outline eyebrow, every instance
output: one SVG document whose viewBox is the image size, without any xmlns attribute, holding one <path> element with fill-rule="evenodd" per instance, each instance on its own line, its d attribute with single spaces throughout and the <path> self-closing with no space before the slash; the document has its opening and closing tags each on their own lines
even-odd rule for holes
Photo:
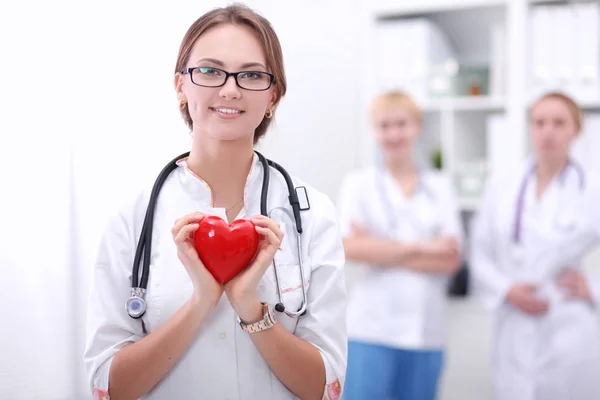
<svg viewBox="0 0 600 400">
<path fill-rule="evenodd" d="M 224 62 L 221 61 L 216 59 L 210 58 L 202 58 L 195 63 L 198 64 L 202 62 L 208 62 L 212 63 L 221 67 L 225 66 Z M 242 69 L 254 67 L 260 67 L 266 70 L 268 69 L 261 63 L 257 62 L 248 62 L 250 63 L 245 63 L 241 65 Z"/>
</svg>

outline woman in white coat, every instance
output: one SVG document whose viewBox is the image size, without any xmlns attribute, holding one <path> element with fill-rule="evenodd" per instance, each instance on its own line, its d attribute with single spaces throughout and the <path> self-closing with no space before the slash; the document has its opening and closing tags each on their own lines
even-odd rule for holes
<svg viewBox="0 0 600 400">
<path fill-rule="evenodd" d="M 94 271 L 89 307 L 85 362 L 92 389 L 96 399 L 293 399 L 339 399 L 346 368 L 346 320 L 343 246 L 333 204 L 321 193 L 293 178 L 295 186 L 305 186 L 311 209 L 301 212 L 303 235 L 302 249 L 304 283 L 300 277 L 294 219 L 289 217 L 288 189 L 282 175 L 272 171 L 268 195 L 269 217 L 260 215 L 261 191 L 264 171 L 252 147 L 265 132 L 286 87 L 280 43 L 268 21 L 241 5 L 212 10 L 193 23 L 182 41 L 175 69 L 175 86 L 182 115 L 194 134 L 190 156 L 180 160 L 164 184 L 155 210 L 149 284 L 146 296 L 147 310 L 140 320 L 131 318 L 124 307 L 130 295 L 133 259 L 149 199 L 149 191 L 144 192 L 112 220 L 104 236 Z M 217 215 L 225 220 L 252 219 L 261 238 L 257 255 L 240 274 L 222 286 L 206 269 L 195 250 L 192 237 L 206 215 Z M 279 302 L 278 283 L 285 308 L 295 312 L 303 303 L 303 282 L 307 287 L 307 313 L 296 318 L 272 309 Z M 273 266 L 274 258 L 277 263 L 278 281 Z"/>
<path fill-rule="evenodd" d="M 585 207 L 593 204 L 590 187 L 585 172 L 569 156 L 571 144 L 581 129 L 581 111 L 573 100 L 561 93 L 549 93 L 536 102 L 530 112 L 530 132 L 535 153 L 520 169 L 504 171 L 491 177 L 480 209 L 474 223 L 471 261 L 475 290 L 495 312 L 495 330 L 493 344 L 493 370 L 496 398 L 500 400 L 592 400 L 600 397 L 600 328 L 595 308 L 600 300 L 600 282 L 587 278 L 579 268 L 579 260 L 598 239 L 596 214 L 597 204 L 590 210 Z"/>
<path fill-rule="evenodd" d="M 381 164 L 349 174 L 342 183 L 339 212 L 347 259 L 359 263 L 360 269 L 349 305 L 348 313 L 349 357 L 344 400 L 360 399 L 431 400 L 436 398 L 438 384 L 443 367 L 444 331 L 444 308 L 449 278 L 458 269 L 461 259 L 462 229 L 453 191 L 449 180 L 440 173 L 418 167 L 413 156 L 416 141 L 421 131 L 422 118 L 421 112 L 409 96 L 401 92 L 391 92 L 380 95 L 372 105 L 371 116 L 375 138 L 383 157 Z"/>
</svg>

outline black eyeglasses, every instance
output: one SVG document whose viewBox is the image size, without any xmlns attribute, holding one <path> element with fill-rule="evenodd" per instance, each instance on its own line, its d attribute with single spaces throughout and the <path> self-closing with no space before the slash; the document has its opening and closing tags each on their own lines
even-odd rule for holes
<svg viewBox="0 0 600 400">
<path fill-rule="evenodd" d="M 206 87 L 219 87 L 225 85 L 230 75 L 233 76 L 236 82 L 237 86 L 243 89 L 253 91 L 263 91 L 269 89 L 275 81 L 275 75 L 261 71 L 250 71 L 228 72 L 219 68 L 207 67 L 191 67 L 183 70 L 182 74 L 190 74 L 191 80 L 195 85 Z"/>
</svg>

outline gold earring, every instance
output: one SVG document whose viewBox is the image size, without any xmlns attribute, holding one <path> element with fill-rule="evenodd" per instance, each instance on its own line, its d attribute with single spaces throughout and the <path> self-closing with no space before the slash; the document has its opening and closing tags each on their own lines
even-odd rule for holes
<svg viewBox="0 0 600 400">
<path fill-rule="evenodd" d="M 269 109 L 265 114 L 265 118 L 270 119 L 273 115 L 273 113 L 271 109 Z"/>
<path fill-rule="evenodd" d="M 186 102 L 182 101 L 180 103 L 180 109 L 183 110 L 185 109 L 187 105 Z"/>
</svg>

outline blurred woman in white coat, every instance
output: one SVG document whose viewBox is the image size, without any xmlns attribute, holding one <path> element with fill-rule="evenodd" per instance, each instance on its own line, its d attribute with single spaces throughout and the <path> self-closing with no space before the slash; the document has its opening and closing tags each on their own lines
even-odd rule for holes
<svg viewBox="0 0 600 400">
<path fill-rule="evenodd" d="M 598 241 L 596 212 L 597 204 L 591 209 L 585 208 L 593 203 L 591 183 L 587 181 L 585 172 L 570 156 L 570 146 L 581 130 L 582 116 L 580 109 L 572 99 L 560 93 L 549 93 L 535 103 L 530 112 L 530 132 L 535 154 L 520 168 L 496 173 L 489 180 L 483 202 L 474 223 L 471 264 L 473 271 L 475 290 L 495 312 L 495 331 L 493 343 L 493 364 L 495 392 L 497 400 L 592 400 L 600 398 L 600 328 L 596 310 L 600 297 L 600 281 L 585 276 L 578 264 L 585 252 Z"/>
<path fill-rule="evenodd" d="M 449 278 L 458 269 L 461 259 L 462 229 L 453 191 L 449 180 L 440 173 L 422 168 L 417 165 L 414 155 L 416 141 L 421 131 L 422 117 L 420 110 L 409 96 L 400 92 L 391 92 L 380 95 L 372 104 L 371 117 L 376 141 L 383 156 L 382 162 L 372 167 L 349 174 L 343 182 L 340 195 L 340 219 L 347 259 L 359 263 L 361 271 L 349 303 L 348 315 L 349 357 L 344 399 L 349 400 L 360 399 L 435 400 L 444 358 L 444 308 Z"/>
<path fill-rule="evenodd" d="M 125 307 L 132 289 L 132 267 L 148 203 L 150 189 L 145 191 L 114 217 L 105 232 L 93 274 L 84 360 L 95 399 L 229 399 L 244 400 L 267 399 L 339 399 L 346 369 L 346 319 L 343 245 L 333 204 L 324 194 L 288 175 L 289 182 L 258 158 L 253 145 L 265 134 L 279 102 L 287 90 L 280 43 L 268 20 L 242 5 L 214 9 L 194 21 L 183 38 L 173 75 L 180 111 L 192 132 L 191 154 L 180 157 L 164 183 L 154 210 L 151 253 L 143 256 L 150 261 L 145 314 L 130 314 Z M 260 239 L 257 252 L 241 272 L 223 284 L 216 280 L 201 260 L 194 246 L 194 236 L 205 216 L 217 216 L 226 221 L 251 220 Z M 304 232 L 300 241 L 290 203 L 289 186 L 306 188 L 309 206 L 301 210 L 299 229 Z"/>
</svg>

